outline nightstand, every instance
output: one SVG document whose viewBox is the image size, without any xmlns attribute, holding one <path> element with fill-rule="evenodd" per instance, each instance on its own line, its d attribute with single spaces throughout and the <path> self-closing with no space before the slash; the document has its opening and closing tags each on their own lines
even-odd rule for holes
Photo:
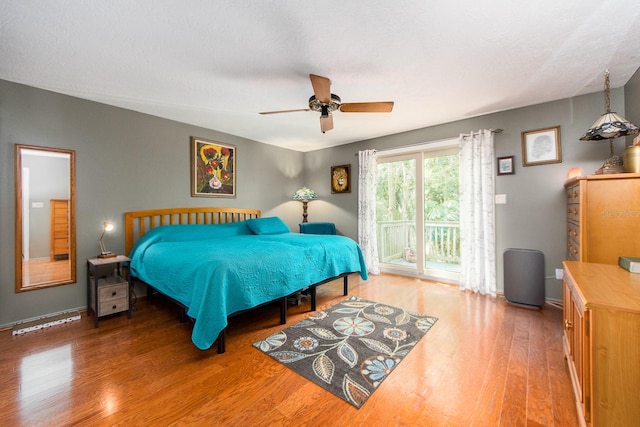
<svg viewBox="0 0 640 427">
<path fill-rule="evenodd" d="M 130 280 L 123 277 L 121 270 L 121 263 L 130 261 L 130 258 L 122 255 L 117 255 L 116 257 L 106 258 L 93 258 L 87 259 L 87 308 L 94 313 L 94 326 L 97 328 L 99 324 L 99 318 L 111 314 L 127 311 L 128 318 L 131 318 L 130 289 Z"/>
</svg>

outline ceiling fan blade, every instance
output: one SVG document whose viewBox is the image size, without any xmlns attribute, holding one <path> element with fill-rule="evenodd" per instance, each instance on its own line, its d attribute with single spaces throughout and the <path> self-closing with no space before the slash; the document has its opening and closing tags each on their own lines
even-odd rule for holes
<svg viewBox="0 0 640 427">
<path fill-rule="evenodd" d="M 329 103 L 331 100 L 330 86 L 331 82 L 328 78 L 312 74 L 309 75 L 313 89 L 316 99 L 321 103 Z"/>
<path fill-rule="evenodd" d="M 361 103 L 342 103 L 339 109 L 342 112 L 373 112 L 371 113 L 380 112 L 391 112 L 394 106 L 394 102 L 365 102 Z"/>
<path fill-rule="evenodd" d="M 329 130 L 333 129 L 333 118 L 331 114 L 330 114 L 326 117 L 320 117 L 320 122 L 322 134 Z"/>
<path fill-rule="evenodd" d="M 306 109 L 299 109 L 281 110 L 275 111 L 259 112 L 259 114 L 264 115 L 272 114 L 287 113 L 293 112 L 308 111 L 312 111 L 308 108 L 304 108 Z"/>
</svg>

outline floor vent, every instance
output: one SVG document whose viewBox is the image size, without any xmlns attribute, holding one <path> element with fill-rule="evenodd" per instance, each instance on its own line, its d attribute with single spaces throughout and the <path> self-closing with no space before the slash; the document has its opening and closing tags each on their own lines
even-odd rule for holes
<svg viewBox="0 0 640 427">
<path fill-rule="evenodd" d="M 55 315 L 47 316 L 33 320 L 20 323 L 14 325 L 12 331 L 12 335 L 19 335 L 49 327 L 82 319 L 78 311 L 71 311 L 69 312 L 62 313 Z"/>
</svg>

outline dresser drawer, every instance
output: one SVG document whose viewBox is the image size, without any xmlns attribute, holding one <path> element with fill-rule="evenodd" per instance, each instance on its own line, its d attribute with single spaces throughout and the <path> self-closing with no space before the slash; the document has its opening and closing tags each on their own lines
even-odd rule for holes
<svg viewBox="0 0 640 427">
<path fill-rule="evenodd" d="M 579 224 L 568 221 L 567 224 L 567 236 L 569 242 L 569 240 L 573 241 L 576 245 L 579 245 L 580 241 L 580 228 Z"/>
<path fill-rule="evenodd" d="M 579 244 L 576 244 L 570 240 L 569 239 L 567 246 L 567 259 L 571 261 L 580 261 L 580 248 Z"/>
<path fill-rule="evenodd" d="M 575 185 L 566 189 L 567 201 L 567 219 L 574 222 L 579 223 L 580 219 L 580 189 L 579 185 Z"/>
<path fill-rule="evenodd" d="M 566 190 L 567 198 L 567 202 L 568 204 L 573 203 L 579 203 L 580 190 L 580 186 L 578 185 L 574 185 L 572 186 L 567 188 Z"/>
<path fill-rule="evenodd" d="M 576 203 L 572 203 L 567 205 L 567 219 L 576 223 L 579 223 L 580 219 L 580 205 Z"/>
</svg>

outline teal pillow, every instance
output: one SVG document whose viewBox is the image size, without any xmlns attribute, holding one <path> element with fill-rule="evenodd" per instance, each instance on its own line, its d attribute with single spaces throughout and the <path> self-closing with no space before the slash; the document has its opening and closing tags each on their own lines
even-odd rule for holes
<svg viewBox="0 0 640 427">
<path fill-rule="evenodd" d="M 250 219 L 246 221 L 247 226 L 254 234 L 259 235 L 281 234 L 290 232 L 289 227 L 278 217 L 266 217 L 264 218 L 260 218 Z"/>
</svg>

